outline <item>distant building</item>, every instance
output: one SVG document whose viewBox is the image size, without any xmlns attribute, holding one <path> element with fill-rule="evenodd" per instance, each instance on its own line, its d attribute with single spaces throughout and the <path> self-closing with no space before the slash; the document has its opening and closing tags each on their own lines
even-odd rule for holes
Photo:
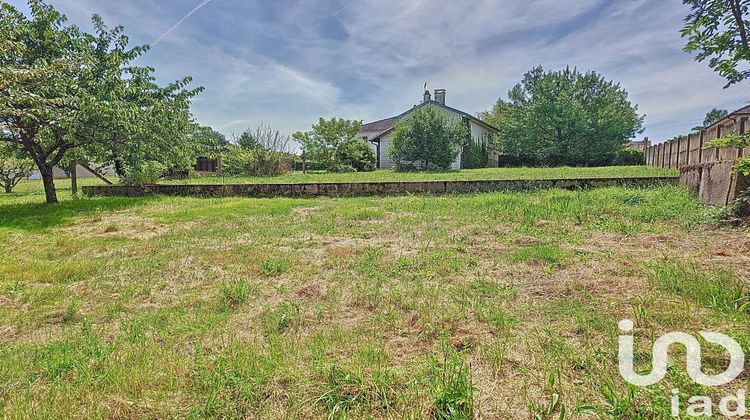
<svg viewBox="0 0 750 420">
<path fill-rule="evenodd" d="M 637 140 L 630 141 L 627 146 L 631 148 L 639 149 L 640 150 L 645 151 L 645 149 L 652 146 L 652 141 L 647 137 L 643 138 L 645 139 L 639 141 Z"/>
<path fill-rule="evenodd" d="M 499 132 L 496 128 L 476 117 L 466 112 L 447 106 L 445 101 L 446 95 L 445 89 L 435 89 L 433 101 L 430 91 L 425 91 L 421 102 L 417 107 L 432 106 L 446 114 L 450 119 L 464 121 L 470 129 L 472 139 L 487 147 L 488 155 L 488 166 L 498 166 L 498 155 L 495 147 L 491 140 L 492 136 Z M 388 147 L 392 140 L 393 131 L 399 120 L 407 117 L 414 109 L 410 109 L 400 115 L 362 125 L 358 137 L 370 142 L 373 146 L 376 152 L 378 168 L 391 168 L 393 165 L 387 153 Z M 462 157 L 460 154 L 452 165 L 452 169 L 462 169 L 463 163 Z"/>
</svg>

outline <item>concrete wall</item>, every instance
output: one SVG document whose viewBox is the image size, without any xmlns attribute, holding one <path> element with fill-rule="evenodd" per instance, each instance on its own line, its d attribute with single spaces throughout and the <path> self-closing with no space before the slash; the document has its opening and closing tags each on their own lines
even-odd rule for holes
<svg viewBox="0 0 750 420">
<path fill-rule="evenodd" d="M 704 202 L 711 205 L 726 205 L 731 203 L 739 194 L 750 186 L 750 177 L 738 174 L 733 172 L 732 168 L 736 163 L 736 161 L 714 161 L 712 162 L 700 163 L 692 165 L 688 165 L 681 168 L 680 180 L 680 184 L 685 185 Z"/>
<path fill-rule="evenodd" d="M 342 197 L 381 195 L 438 194 L 507 191 L 556 188 L 567 189 L 575 189 L 620 186 L 649 186 L 663 184 L 677 184 L 677 177 L 645 177 L 643 178 L 596 178 L 574 179 L 522 180 L 440 181 L 399 182 L 331 183 L 281 184 L 190 185 L 114 186 L 83 186 L 82 191 L 89 196 L 121 196 L 132 197 L 158 195 L 205 197 L 227 197 L 231 196 L 254 197 L 315 197 L 319 196 Z"/>
</svg>

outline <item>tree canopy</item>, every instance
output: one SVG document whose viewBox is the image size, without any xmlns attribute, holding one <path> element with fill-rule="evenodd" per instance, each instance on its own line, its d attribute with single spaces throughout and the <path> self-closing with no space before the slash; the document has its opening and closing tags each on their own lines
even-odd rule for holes
<svg viewBox="0 0 750 420">
<path fill-rule="evenodd" d="M 187 77 L 163 87 L 156 83 L 153 68 L 132 66 L 133 60 L 148 51 L 148 45 L 130 48 L 122 26 L 108 29 L 98 15 L 91 17 L 95 34 L 85 33 L 75 26 L 66 25 L 66 17 L 41 0 L 29 0 L 30 17 L 26 16 L 8 3 L 0 2 L 0 134 L 0 141 L 19 145 L 35 163 L 43 179 L 47 203 L 58 202 L 51 169 L 67 158 L 114 164 L 121 174 L 145 161 L 158 161 L 165 166 L 187 166 L 196 156 L 188 135 L 191 129 L 190 99 L 203 88 L 186 89 L 192 78 Z"/>
<path fill-rule="evenodd" d="M 697 53 L 696 60 L 701 62 L 707 60 L 711 68 L 728 81 L 725 88 L 744 80 L 750 76 L 750 33 L 748 29 L 750 23 L 747 19 L 748 10 L 750 6 L 750 0 L 683 0 L 683 4 L 690 6 L 690 12 L 685 18 L 685 24 L 681 32 L 682 37 L 688 39 L 684 50 L 691 53 Z"/>
<path fill-rule="evenodd" d="M 376 158 L 374 152 L 370 153 L 364 149 L 373 147 L 356 137 L 361 127 L 361 121 L 334 118 L 328 119 L 320 118 L 317 124 L 312 125 L 312 132 L 298 132 L 293 134 L 293 138 L 302 146 L 307 158 L 320 164 L 330 171 L 342 171 L 373 170 Z"/>
<path fill-rule="evenodd" d="M 627 92 L 619 84 L 606 80 L 596 72 L 581 73 L 576 69 L 566 68 L 559 71 L 546 71 L 540 66 L 525 74 L 522 81 L 509 92 L 507 101 L 500 98 L 492 110 L 481 114 L 484 119 L 498 128 L 501 132 L 495 139 L 500 153 L 508 163 L 518 165 L 606 165 L 611 163 L 617 151 L 642 130 L 644 116 L 639 114 L 637 107 L 629 101 Z"/>
<path fill-rule="evenodd" d="M 715 108 L 707 113 L 701 126 L 694 127 L 692 131 L 701 131 L 710 126 L 714 124 L 719 122 L 724 119 L 729 115 L 729 111 L 723 109 L 719 109 Z"/>
<path fill-rule="evenodd" d="M 456 159 L 464 143 L 470 136 L 468 126 L 459 120 L 453 121 L 449 119 L 447 115 L 433 106 L 421 106 L 415 108 L 408 116 L 397 123 L 388 152 L 398 170 L 416 169 L 425 170 L 449 170 Z"/>
</svg>

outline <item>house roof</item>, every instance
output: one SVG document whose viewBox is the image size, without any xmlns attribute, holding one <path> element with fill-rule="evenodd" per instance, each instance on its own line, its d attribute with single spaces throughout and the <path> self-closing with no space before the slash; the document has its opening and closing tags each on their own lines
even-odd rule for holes
<svg viewBox="0 0 750 420">
<path fill-rule="evenodd" d="M 453 112 L 460 115 L 461 117 L 466 118 L 495 132 L 500 132 L 497 128 L 470 114 L 460 110 L 448 106 L 433 100 L 429 100 L 420 104 L 409 110 L 397 116 L 362 125 L 361 131 L 381 131 L 376 136 L 373 136 L 371 140 L 376 140 L 393 130 L 400 119 L 409 113 L 413 111 L 414 108 L 425 106 L 430 104 Z M 376 127 L 381 127 L 382 131 L 375 128 Z"/>
<path fill-rule="evenodd" d="M 379 132 L 390 129 L 390 128 L 394 127 L 398 120 L 398 117 L 392 117 L 362 125 L 361 127 L 361 131 L 366 132 Z"/>
<path fill-rule="evenodd" d="M 727 120 L 734 120 L 734 118 L 741 116 L 745 116 L 750 115 L 750 105 L 748 105 L 732 112 L 728 116 L 721 120 L 709 126 L 704 128 L 704 130 L 708 130 L 718 125 L 723 124 L 727 122 Z"/>
</svg>

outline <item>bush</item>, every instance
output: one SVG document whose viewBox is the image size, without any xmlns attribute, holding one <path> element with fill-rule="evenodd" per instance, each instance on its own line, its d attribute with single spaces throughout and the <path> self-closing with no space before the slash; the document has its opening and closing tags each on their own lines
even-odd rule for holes
<svg viewBox="0 0 750 420">
<path fill-rule="evenodd" d="M 448 170 L 456 158 L 465 139 L 470 136 L 468 127 L 460 122 L 451 122 L 446 115 L 431 106 L 414 108 L 409 118 L 402 119 L 397 125 L 388 152 L 397 170 L 408 170 L 411 166 L 423 170 Z"/>
<path fill-rule="evenodd" d="M 617 151 L 613 160 L 612 164 L 616 166 L 630 166 L 645 165 L 645 159 L 644 152 L 641 150 L 629 147 L 627 147 Z"/>
<path fill-rule="evenodd" d="M 128 166 L 125 176 L 121 178 L 121 182 L 127 185 L 143 185 L 156 184 L 167 173 L 168 169 L 166 166 L 159 162 L 155 161 L 147 161 L 135 164 Z"/>
<path fill-rule="evenodd" d="M 360 139 L 355 139 L 340 146 L 336 156 L 339 163 L 339 167 L 345 166 L 359 172 L 367 172 L 374 171 L 376 167 L 377 158 L 373 147 L 365 141 Z"/>
<path fill-rule="evenodd" d="M 237 146 L 229 146 L 224 156 L 222 165 L 224 173 L 233 176 L 276 176 L 283 173 L 282 164 L 282 154 L 278 152 L 269 151 L 261 147 L 255 147 L 249 149 Z M 285 166 L 289 166 L 288 162 Z"/>
<path fill-rule="evenodd" d="M 463 155 L 463 163 L 462 167 L 466 169 L 471 169 L 486 168 L 489 160 L 489 157 L 486 145 L 482 142 L 473 139 L 472 138 L 464 148 Z"/>
</svg>

